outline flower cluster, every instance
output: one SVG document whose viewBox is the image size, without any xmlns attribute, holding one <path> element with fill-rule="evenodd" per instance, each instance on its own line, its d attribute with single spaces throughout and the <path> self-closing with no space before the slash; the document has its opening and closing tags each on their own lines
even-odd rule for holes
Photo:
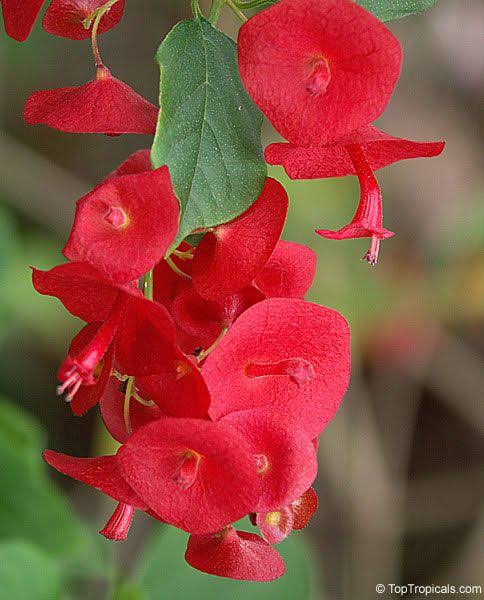
<svg viewBox="0 0 484 600">
<path fill-rule="evenodd" d="M 283 186 L 269 177 L 248 210 L 233 220 L 200 232 L 177 245 L 180 210 L 168 167 L 152 168 L 149 150 L 139 150 L 78 201 L 74 223 L 63 253 L 68 261 L 48 271 L 33 270 L 33 284 L 38 293 L 57 297 L 69 312 L 87 323 L 74 339 L 58 373 L 59 389 L 77 416 L 98 405 L 107 430 L 120 446 L 115 455 L 80 459 L 48 450 L 43 458 L 58 471 L 100 490 L 118 503 L 101 534 L 112 540 L 125 540 L 136 509 L 190 534 L 185 560 L 197 570 L 230 578 L 270 581 L 284 574 L 284 562 L 273 546 L 307 524 L 318 507 L 312 484 L 316 476 L 318 437 L 336 413 L 349 382 L 349 326 L 338 312 L 303 300 L 315 276 L 316 258 L 310 248 L 281 239 L 289 202 Z M 382 227 L 381 195 L 372 170 L 404 158 L 439 154 L 443 144 L 412 142 L 391 137 L 369 124 L 383 112 L 400 73 L 400 44 L 381 22 L 350 0 L 285 0 L 253 17 L 239 31 L 239 64 L 241 77 L 252 98 L 288 142 L 270 145 L 265 153 L 269 164 L 283 164 L 291 177 L 326 177 L 356 173 L 361 183 L 361 202 L 351 223 L 337 232 L 318 231 L 327 238 L 372 237 L 368 260 L 376 264 L 380 240 L 393 234 Z M 52 0 L 42 22 L 47 32 L 74 40 L 91 37 L 96 66 L 95 80 L 81 86 L 33 93 L 25 108 L 25 121 L 69 132 L 115 135 L 155 132 L 158 109 L 110 74 L 99 53 L 97 36 L 120 22 L 124 0 Z M 7 31 L 18 40 L 26 39 L 43 1 L 1 0 Z M 232 524 L 247 515 L 261 535 L 236 530 Z"/>
<path fill-rule="evenodd" d="M 399 42 L 381 22 L 351 0 L 281 0 L 278 4 L 252 18 L 241 28 L 238 41 L 240 74 L 248 91 L 275 128 L 289 143 L 273 143 L 266 148 L 265 157 L 270 165 L 282 165 L 291 179 L 324 178 L 357 174 L 361 190 L 359 205 L 351 222 L 337 231 L 317 230 L 318 235 L 332 239 L 371 238 L 370 248 L 364 257 L 372 266 L 378 262 L 380 240 L 393 236 L 392 232 L 383 227 L 381 193 L 372 171 L 404 159 L 437 156 L 444 148 L 443 142 L 416 142 L 391 136 L 370 124 L 384 111 L 399 77 L 402 54 Z"/>
</svg>

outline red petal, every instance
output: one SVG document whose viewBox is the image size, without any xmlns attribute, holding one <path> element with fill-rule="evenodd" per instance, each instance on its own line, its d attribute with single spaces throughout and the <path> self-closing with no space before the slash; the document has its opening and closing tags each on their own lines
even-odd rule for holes
<svg viewBox="0 0 484 600">
<path fill-rule="evenodd" d="M 276 180 L 268 178 L 261 194 L 249 209 L 235 220 L 217 227 L 214 231 L 205 235 L 195 252 L 192 267 L 193 285 L 200 295 L 211 300 L 218 300 L 237 292 L 250 283 L 267 262 L 272 254 L 283 229 L 288 209 L 288 198 L 284 189 Z"/>
<path fill-rule="evenodd" d="M 76 133 L 98 133 L 112 135 L 119 135 L 125 133 L 154 134 L 156 127 L 158 109 L 139 95 L 125 83 L 114 77 L 105 68 L 105 75 L 78 87 L 62 88 L 37 92 L 31 95 L 26 104 L 24 118 L 28 124 L 42 124 L 61 131 Z"/>
<path fill-rule="evenodd" d="M 291 179 L 306 179 L 336 177 L 356 174 L 354 166 L 344 146 L 355 143 L 361 145 L 372 170 L 376 170 L 401 160 L 438 156 L 443 150 L 445 142 L 420 142 L 392 137 L 370 125 L 326 146 L 305 147 L 282 143 L 271 144 L 266 148 L 265 157 L 268 163 L 272 165 L 282 165 Z"/>
<path fill-rule="evenodd" d="M 259 472 L 262 487 L 258 502 L 255 508 L 255 512 L 267 512 L 276 510 L 287 505 L 307 490 L 317 475 L 317 456 L 310 437 L 286 415 L 279 414 L 271 408 L 236 412 L 222 418 L 221 423 L 239 432 L 249 444 L 253 455 L 257 456 L 261 465 Z"/>
<path fill-rule="evenodd" d="M 149 424 L 138 430 L 118 452 L 118 461 L 124 478 L 157 515 L 167 522 L 186 531 L 202 534 L 215 531 L 249 513 L 256 504 L 259 490 L 259 480 L 250 450 L 243 438 L 220 424 L 202 420 L 178 418 L 165 418 Z M 199 458 L 196 469 L 190 468 L 190 473 L 184 472 L 185 478 L 180 480 L 180 473 L 195 457 Z M 184 482 L 190 474 L 189 486 Z"/>
<path fill-rule="evenodd" d="M 14 39 L 21 42 L 25 40 L 29 35 L 32 29 L 39 12 L 45 0 L 1 0 L 2 11 L 5 28 L 8 35 Z"/>
<path fill-rule="evenodd" d="M 42 271 L 34 268 L 32 276 L 34 287 L 40 294 L 54 296 L 60 300 L 69 312 L 87 322 L 100 321 L 105 321 L 109 315 L 120 293 L 125 292 L 134 296 L 141 295 L 140 291 L 131 285 L 115 286 L 103 277 L 101 273 L 91 266 L 84 263 L 66 263 L 55 267 L 48 271 Z"/>
<path fill-rule="evenodd" d="M 148 149 L 137 151 L 131 155 L 115 170 L 114 175 L 119 177 L 119 176 L 135 174 L 141 173 L 152 170 L 152 166 L 150 156 L 150 150 Z"/>
<path fill-rule="evenodd" d="M 204 348 L 209 347 L 221 333 L 223 329 L 229 327 L 248 308 L 254 304 L 265 299 L 265 295 L 254 287 L 250 285 L 218 302 L 210 301 L 203 298 L 191 287 L 177 295 L 171 307 L 172 314 L 178 326 L 191 336 L 195 337 L 198 341 L 197 346 Z"/>
<path fill-rule="evenodd" d="M 277 245 L 270 259 L 254 280 L 254 284 L 268 297 L 303 298 L 311 286 L 315 276 L 317 263 L 317 256 L 311 249 L 303 245 L 292 242 L 280 240 Z"/>
<path fill-rule="evenodd" d="M 114 377 L 110 377 L 104 392 L 99 402 L 100 411 L 105 425 L 107 429 L 114 439 L 121 443 L 126 442 L 129 436 L 126 426 L 124 414 L 125 393 L 120 391 L 122 384 L 119 380 Z M 162 411 L 156 406 L 146 406 L 137 401 L 134 398 L 130 400 L 129 411 L 129 420 L 132 432 L 136 431 L 141 427 L 150 422 L 163 417 Z"/>
<path fill-rule="evenodd" d="M 173 417 L 208 418 L 208 412 L 210 404 L 210 396 L 205 381 L 194 363 L 180 352 L 175 355 L 171 364 L 166 364 L 165 360 L 159 358 L 163 355 L 161 350 L 158 359 L 159 363 L 156 373 L 136 379 L 143 396 L 154 401 L 165 415 Z"/>
<path fill-rule="evenodd" d="M 133 281 L 152 268 L 164 257 L 178 230 L 179 206 L 171 185 L 171 179 L 167 167 L 162 167 L 156 170 L 143 173 L 112 178 L 99 186 L 78 201 L 74 225 L 63 253 L 69 260 L 88 263 L 94 266 L 109 279 L 122 283 Z"/>
<path fill-rule="evenodd" d="M 92 458 L 79 458 L 56 452 L 47 449 L 43 454 L 43 457 L 46 462 L 61 473 L 97 489 L 116 500 L 120 501 L 142 510 L 146 508 L 145 504 L 135 493 L 121 476 L 114 456 L 103 456 Z"/>
<path fill-rule="evenodd" d="M 319 144 L 333 140 L 377 118 L 387 105 L 399 75 L 401 62 L 401 48 L 397 39 L 378 19 L 350 0 L 282 0 L 278 4 L 255 15 L 240 30 L 238 40 L 239 69 L 243 83 L 255 102 L 283 137 L 295 144 L 304 145 Z M 323 65 L 326 69 L 324 85 L 314 85 L 317 72 Z"/>
<path fill-rule="evenodd" d="M 315 490 L 311 487 L 299 498 L 293 502 L 292 502 L 290 507 L 292 511 L 294 520 L 293 521 L 293 530 L 300 530 L 306 527 L 309 522 L 312 518 L 316 511 L 318 506 L 318 498 Z"/>
<path fill-rule="evenodd" d="M 267 406 L 276 408 L 281 412 L 286 412 L 292 420 L 301 422 L 311 436 L 317 435 L 333 417 L 347 388 L 350 369 L 348 324 L 340 314 L 330 309 L 297 299 L 269 299 L 250 308 L 240 317 L 206 360 L 202 371 L 212 397 L 210 416 L 215 419 L 236 411 Z M 311 364 L 315 376 L 305 382 L 296 380 L 293 372 L 277 373 L 275 367 L 278 362 L 282 365 L 296 359 Z M 257 376 L 250 376 L 246 370 L 251 366 L 260 368 Z M 265 364 L 271 373 L 264 376 L 261 371 Z"/>
<path fill-rule="evenodd" d="M 70 404 L 71 409 L 76 416 L 81 416 L 98 403 L 105 390 L 110 375 L 113 358 L 112 352 L 108 351 L 105 356 L 101 366 L 101 370 L 96 375 L 96 383 L 91 386 L 82 386 L 75 395 Z M 83 328 L 75 337 L 70 346 L 68 354 L 73 357 L 87 347 L 95 336 L 102 324 L 100 323 L 90 323 Z"/>
<path fill-rule="evenodd" d="M 173 321 L 165 307 L 155 302 L 142 298 L 132 298 L 127 308 L 124 320 L 120 327 L 115 343 L 115 351 L 116 359 L 123 373 L 134 376 L 152 375 L 164 370 L 167 365 L 172 365 L 179 357 L 180 353 L 176 345 L 176 332 Z"/>
<path fill-rule="evenodd" d="M 239 580 L 262 581 L 272 581 L 282 576 L 285 571 L 284 562 L 277 551 L 255 534 L 235 530 L 232 526 L 217 534 L 207 535 L 194 535 L 190 536 L 184 559 L 194 568 L 205 573 Z"/>
<path fill-rule="evenodd" d="M 50 34 L 74 40 L 82 40 L 90 38 L 91 34 L 91 29 L 86 29 L 82 22 L 87 18 L 97 9 L 106 4 L 106 0 L 52 0 L 50 5 L 43 18 L 43 27 Z M 106 14 L 102 18 L 99 25 L 98 34 L 104 33 L 118 24 L 123 15 L 125 0 L 118 0 Z"/>
</svg>

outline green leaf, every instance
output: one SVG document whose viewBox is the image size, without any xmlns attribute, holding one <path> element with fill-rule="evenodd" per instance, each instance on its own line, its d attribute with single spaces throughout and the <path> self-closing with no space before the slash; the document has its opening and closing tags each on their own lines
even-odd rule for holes
<svg viewBox="0 0 484 600">
<path fill-rule="evenodd" d="M 0 600 L 54 600 L 61 597 L 61 590 L 62 576 L 60 567 L 56 560 L 29 543 L 21 541 L 0 542 Z"/>
<path fill-rule="evenodd" d="M 269 583 L 260 583 L 236 581 L 200 573 L 185 563 L 184 558 L 188 535 L 172 527 L 157 527 L 157 530 L 140 561 L 136 578 L 147 600 L 164 600 L 168 598 L 182 598 L 186 600 L 225 600 L 229 598 L 245 598 L 253 600 L 307 600 L 321 596 L 316 589 L 311 549 L 301 533 L 294 533 L 276 548 L 285 559 L 287 569 L 286 574 L 279 580 Z M 240 528 L 245 529 L 241 524 Z"/>
<path fill-rule="evenodd" d="M 104 575 L 106 570 L 105 548 L 100 537 L 86 528 L 72 512 L 64 497 L 49 480 L 46 466 L 42 460 L 41 453 L 46 446 L 43 434 L 34 420 L 7 401 L 0 399 L 0 539 L 10 538 L 27 540 L 45 552 L 61 560 L 66 571 L 74 575 Z"/>
<path fill-rule="evenodd" d="M 398 19 L 409 15 L 415 13 L 427 10 L 435 4 L 437 0 L 356 0 L 359 4 L 383 21 L 388 21 Z"/>
<path fill-rule="evenodd" d="M 158 50 L 157 57 L 161 72 L 160 103 L 161 107 L 157 130 L 152 149 L 152 161 L 155 168 L 165 164 L 169 167 L 175 191 L 180 202 L 182 212 L 179 233 L 175 245 L 196 229 L 211 227 L 231 220 L 246 210 L 261 192 L 266 176 L 266 169 L 260 140 L 262 115 L 252 102 L 242 85 L 238 72 L 235 43 L 203 18 L 179 22 L 167 36 Z"/>
</svg>

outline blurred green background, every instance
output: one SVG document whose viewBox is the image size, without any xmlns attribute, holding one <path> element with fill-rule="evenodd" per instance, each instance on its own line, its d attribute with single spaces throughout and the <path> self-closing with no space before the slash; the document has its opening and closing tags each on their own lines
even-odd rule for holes
<svg viewBox="0 0 484 600">
<path fill-rule="evenodd" d="M 0 277 L 1 281 L 0 326 L 0 444 L 0 599 L 106 598 L 131 599 L 216 598 L 363 600 L 375 598 L 376 583 L 482 584 L 484 516 L 482 511 L 484 414 L 481 401 L 484 382 L 482 359 L 484 191 L 483 160 L 484 5 L 481 0 L 439 0 L 433 10 L 389 25 L 404 44 L 404 73 L 380 125 L 392 134 L 422 140 L 445 139 L 448 146 L 440 158 L 399 163 L 377 174 L 384 194 L 385 225 L 399 235 L 383 243 L 380 264 L 374 270 L 360 260 L 368 241 L 327 241 L 313 234 L 316 227 L 338 228 L 351 218 L 358 198 L 356 178 L 291 183 L 278 168 L 271 172 L 286 185 L 292 201 L 285 237 L 308 245 L 319 253 L 319 270 L 309 299 L 338 309 L 349 319 L 353 334 L 352 384 L 339 413 L 320 439 L 320 473 L 316 484 L 321 509 L 306 532 L 293 536 L 279 547 L 288 560 L 288 574 L 275 584 L 242 584 L 199 575 L 183 563 L 184 536 L 172 530 L 160 530 L 139 514 L 127 543 L 112 545 L 97 534 L 114 507 L 94 491 L 47 473 L 39 456 L 44 447 L 84 456 L 105 451 L 108 445 L 95 410 L 78 420 L 55 395 L 55 374 L 73 333 L 82 326 L 54 300 L 36 295 L 31 288 L 29 264 L 45 269 L 57 264 L 73 217 L 75 201 L 134 150 L 151 145 L 148 136 L 76 136 L 23 124 L 21 116 L 25 99 L 33 90 L 84 83 L 94 75 L 88 42 L 71 42 L 46 35 L 38 24 L 27 43 L 19 45 L 0 33 Z M 189 1 L 140 0 L 128 3 L 122 24 L 101 38 L 102 53 L 111 71 L 153 102 L 157 99 L 158 73 L 153 59 L 158 43 L 175 22 L 189 15 Z M 234 37 L 238 23 L 229 12 L 220 21 L 221 28 Z M 264 142 L 277 139 L 267 124 Z"/>
</svg>

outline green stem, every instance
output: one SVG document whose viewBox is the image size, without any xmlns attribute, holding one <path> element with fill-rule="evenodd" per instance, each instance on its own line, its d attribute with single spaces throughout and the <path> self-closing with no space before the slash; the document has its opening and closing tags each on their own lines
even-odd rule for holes
<svg viewBox="0 0 484 600">
<path fill-rule="evenodd" d="M 114 5 L 119 0 L 108 0 L 105 4 L 92 13 L 84 22 L 84 27 L 88 28 L 92 25 L 91 40 L 93 53 L 94 55 L 96 67 L 101 69 L 104 65 L 99 50 L 97 38 L 100 21 L 104 16 Z"/>
<path fill-rule="evenodd" d="M 147 299 L 152 300 L 153 300 L 153 270 L 150 270 L 145 274 L 143 284 L 143 289 L 144 295 Z"/>
<path fill-rule="evenodd" d="M 224 327 L 219 335 L 213 343 L 205 350 L 200 353 L 197 357 L 197 362 L 201 362 L 202 361 L 216 348 L 223 337 L 224 337 L 228 330 L 228 327 Z"/>
<path fill-rule="evenodd" d="M 212 4 L 210 10 L 208 18 L 208 20 L 212 25 L 216 24 L 219 18 L 222 9 L 225 3 L 225 0 L 212 0 Z"/>
<path fill-rule="evenodd" d="M 123 413 L 124 420 L 126 431 L 129 436 L 132 435 L 132 430 L 130 418 L 130 403 L 134 387 L 134 381 L 135 381 L 134 377 L 129 377 L 127 383 L 124 402 Z"/>
<path fill-rule="evenodd" d="M 264 5 L 275 4 L 277 0 L 234 0 L 234 4 L 240 9 L 244 10 L 248 10 L 264 6 Z"/>
<path fill-rule="evenodd" d="M 166 256 L 165 259 L 167 263 L 174 272 L 178 275 L 188 280 L 191 280 L 191 277 L 180 269 L 171 258 L 172 257 Z"/>
<path fill-rule="evenodd" d="M 242 22 L 246 22 L 248 19 L 244 14 L 237 6 L 233 0 L 225 0 L 227 5 Z"/>
<path fill-rule="evenodd" d="M 191 0 L 191 6 L 194 18 L 197 19 L 202 16 L 202 13 L 199 4 L 199 0 Z"/>
</svg>

